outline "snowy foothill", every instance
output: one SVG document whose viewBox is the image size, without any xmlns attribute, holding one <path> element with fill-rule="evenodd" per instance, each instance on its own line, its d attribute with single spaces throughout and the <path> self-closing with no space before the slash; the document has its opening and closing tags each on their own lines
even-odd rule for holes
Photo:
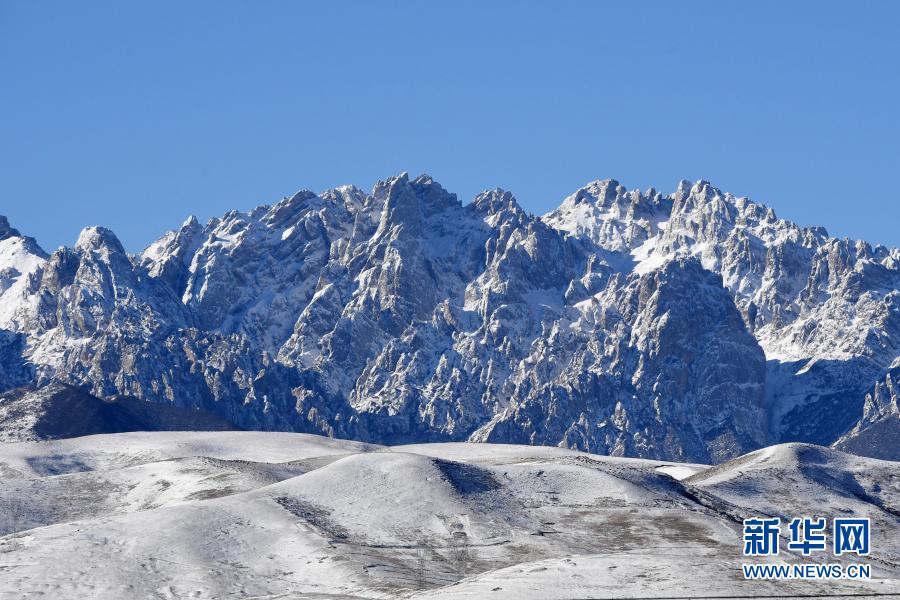
<svg viewBox="0 0 900 600">
<path fill-rule="evenodd" d="M 602 456 L 553 447 L 458 443 L 382 446 L 304 434 L 222 431 L 218 432 L 132 432 L 0 445 L 0 504 L 4 518 L 0 540 L 0 598 L 300 598 L 486 598 L 658 597 L 678 591 L 678 595 L 873 593 L 900 591 L 900 463 L 863 458 L 804 443 L 770 447 L 716 466 Z M 741 518 L 764 515 L 802 515 L 869 516 L 873 526 L 872 579 L 864 582 L 754 582 L 742 580 Z M 779 561 L 850 561 L 825 555 L 805 558 L 783 551 Z"/>
</svg>

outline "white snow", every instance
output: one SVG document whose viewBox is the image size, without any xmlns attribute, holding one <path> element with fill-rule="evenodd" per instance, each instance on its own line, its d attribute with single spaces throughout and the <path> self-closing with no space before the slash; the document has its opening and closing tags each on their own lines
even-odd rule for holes
<svg viewBox="0 0 900 600">
<path fill-rule="evenodd" d="M 707 469 L 709 466 L 691 465 L 664 465 L 656 468 L 656 471 L 663 473 L 677 480 L 682 480 L 694 475 Z"/>
<path fill-rule="evenodd" d="M 44 263 L 44 258 L 31 251 L 23 238 L 16 236 L 12 236 L 0 241 L 0 328 L 8 328 L 14 315 L 24 299 L 24 291 L 28 276 Z M 4 285 L 3 277 L 4 271 L 11 281 Z"/>
</svg>

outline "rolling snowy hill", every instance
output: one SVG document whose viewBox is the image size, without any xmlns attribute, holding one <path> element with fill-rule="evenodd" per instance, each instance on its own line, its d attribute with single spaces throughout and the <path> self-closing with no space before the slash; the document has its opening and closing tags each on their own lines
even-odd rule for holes
<svg viewBox="0 0 900 600">
<path fill-rule="evenodd" d="M 63 440 L 0 444 L 0 513 L 6 517 L 0 539 L 0 598 L 255 598 L 564 598 L 679 595 L 862 593 L 900 592 L 900 463 L 856 457 L 818 446 L 792 443 L 763 449 L 714 467 L 592 455 L 560 448 L 453 443 L 385 447 L 302 434 L 249 432 L 116 433 Z M 794 516 L 809 514 L 868 516 L 873 520 L 872 579 L 864 582 L 747 582 L 741 576 L 741 518 L 764 515 Z M 778 561 L 849 561 L 823 554 L 806 558 L 783 551 Z"/>
<path fill-rule="evenodd" d="M 192 217 L 136 255 L 128 255 L 112 232 L 101 227 L 85 228 L 74 245 L 48 254 L 1 220 L 0 233 L 0 389 L 64 381 L 104 398 L 119 395 L 212 412 L 243 429 L 298 431 L 390 444 L 462 440 L 555 445 L 603 454 L 716 463 L 774 443 L 801 441 L 843 447 L 874 456 L 897 458 L 896 376 L 900 350 L 900 250 L 844 240 L 776 218 L 773 209 L 720 191 L 707 182 L 680 183 L 674 193 L 628 191 L 613 180 L 591 182 L 542 218 L 525 212 L 509 192 L 492 189 L 465 205 L 426 175 L 413 179 L 404 174 L 377 183 L 370 194 L 348 185 L 317 194 L 307 191 L 245 213 L 232 211 L 203 225 Z"/>
</svg>

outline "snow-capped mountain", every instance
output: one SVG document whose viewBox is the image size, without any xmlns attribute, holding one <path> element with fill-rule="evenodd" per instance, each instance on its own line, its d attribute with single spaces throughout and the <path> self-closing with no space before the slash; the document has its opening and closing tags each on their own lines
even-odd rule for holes
<svg viewBox="0 0 900 600">
<path fill-rule="evenodd" d="M 832 238 L 821 228 L 804 228 L 776 218 L 772 209 L 720 191 L 707 182 L 680 183 L 674 193 L 628 191 L 613 180 L 592 182 L 542 218 L 525 212 L 508 191 L 489 190 L 465 205 L 426 175 L 412 180 L 405 174 L 378 183 L 370 194 L 348 185 L 317 194 L 307 191 L 245 213 L 233 211 L 202 225 L 193 217 L 134 257 L 127 254 L 113 233 L 100 227 L 85 228 L 75 245 L 47 255 L 34 243 L 0 221 L 0 352 L 3 356 L 2 388 L 60 380 L 104 397 L 118 394 L 212 411 L 243 428 L 303 431 L 381 443 L 463 440 L 559 445 L 597 453 L 707 462 L 721 461 L 774 442 L 801 441 L 829 444 L 872 423 L 873 387 L 882 385 L 900 355 L 900 250 Z"/>
</svg>

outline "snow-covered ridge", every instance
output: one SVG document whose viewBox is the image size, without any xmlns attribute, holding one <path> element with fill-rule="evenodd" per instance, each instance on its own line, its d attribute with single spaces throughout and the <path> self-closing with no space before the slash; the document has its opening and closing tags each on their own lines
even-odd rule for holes
<svg viewBox="0 0 900 600">
<path fill-rule="evenodd" d="M 0 260 L 20 265 L 0 299 L 0 327 L 7 330 L 0 350 L 15 367 L 6 377 L 5 387 L 61 379 L 102 397 L 118 394 L 210 410 L 244 428 L 307 431 L 384 443 L 463 440 L 559 445 L 602 453 L 714 462 L 778 441 L 808 441 L 829 445 L 859 424 L 867 395 L 900 354 L 900 250 L 832 238 L 822 228 L 804 228 L 778 218 L 768 207 L 722 192 L 707 182 L 681 182 L 673 193 L 629 191 L 611 179 L 590 183 L 542 218 L 527 213 L 504 189 L 489 190 L 465 205 L 430 177 L 401 175 L 378 182 L 369 194 L 349 185 L 318 193 L 304 191 L 247 212 L 232 211 L 203 225 L 191 217 L 136 256 L 127 256 L 112 231 L 89 227 L 73 248 L 60 248 L 49 257 L 16 233 L 0 240 L 21 249 L 0 251 Z"/>
<path fill-rule="evenodd" d="M 32 238 L 22 236 L 18 230 L 12 228 L 5 216 L 0 215 L 0 327 L 4 326 L 11 319 L 14 308 L 23 294 L 23 290 L 27 277 L 42 265 L 47 256 Z"/>
<path fill-rule="evenodd" d="M 896 302 L 900 250 L 856 241 L 833 239 L 820 227 L 801 227 L 776 217 L 773 209 L 718 190 L 707 181 L 680 182 L 675 193 L 665 198 L 654 190 L 630 192 L 613 180 L 595 181 L 566 199 L 561 206 L 543 217 L 549 224 L 576 237 L 588 239 L 599 247 L 629 253 L 634 260 L 633 271 L 642 274 L 660 268 L 667 260 L 687 256 L 698 257 L 705 268 L 719 273 L 751 326 L 769 358 L 778 360 L 845 359 L 866 352 L 868 329 L 859 312 L 868 320 L 878 308 L 870 300 Z M 846 290 L 849 278 L 856 283 L 867 272 L 871 289 Z M 821 337 L 812 331 L 812 325 L 829 328 Z M 823 302 L 836 292 L 844 297 L 829 303 Z M 889 354 L 896 352 L 896 342 L 887 349 Z M 833 273 L 828 270 L 836 268 L 844 272 Z M 881 310 L 880 318 L 890 318 Z"/>
</svg>

